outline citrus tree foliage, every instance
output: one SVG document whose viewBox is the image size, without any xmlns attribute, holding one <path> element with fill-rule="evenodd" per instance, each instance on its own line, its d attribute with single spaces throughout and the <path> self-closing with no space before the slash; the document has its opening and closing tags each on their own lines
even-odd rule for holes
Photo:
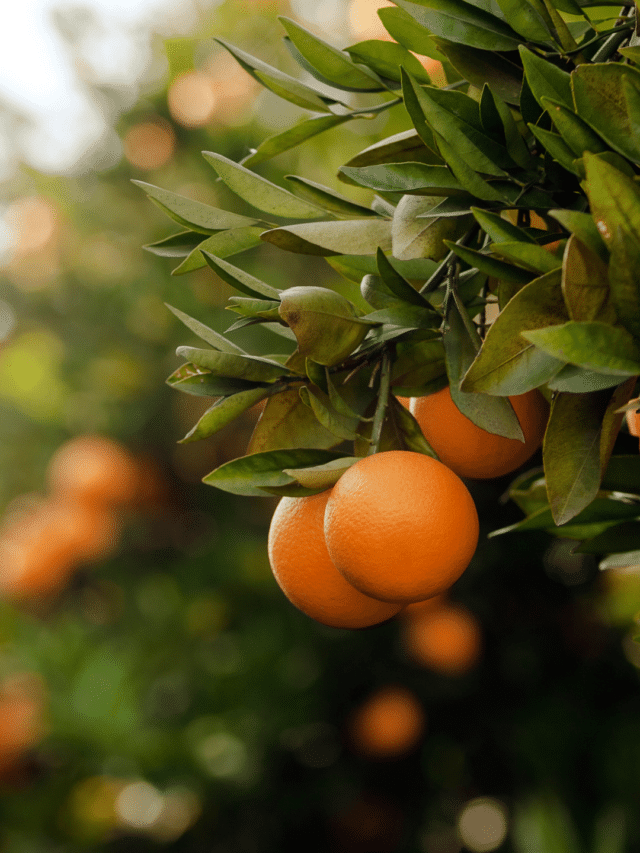
<svg viewBox="0 0 640 853">
<path fill-rule="evenodd" d="M 222 41 L 244 70 L 273 93 L 309 111 L 309 117 L 259 144 L 240 164 L 212 151 L 203 152 L 216 177 L 256 210 L 255 217 L 226 212 L 140 182 L 148 194 L 183 230 L 146 248 L 179 261 L 174 276 L 208 265 L 239 292 L 227 306 L 237 318 L 224 335 L 172 308 L 205 345 L 178 348 L 186 362 L 167 379 L 175 389 L 216 399 L 182 442 L 207 437 L 263 399 L 267 402 L 245 456 L 220 466 L 204 481 L 239 495 L 308 495 L 330 487 L 358 456 L 393 448 L 432 453 L 412 415 L 398 402 L 397 396 L 424 396 L 449 384 L 457 407 L 479 426 L 509 438 L 523 437 L 508 397 L 540 388 L 552 405 L 543 448 L 544 470 L 522 476 L 510 492 L 527 516 L 515 529 L 543 529 L 582 540 L 581 550 L 602 553 L 640 549 L 637 492 L 640 459 L 610 456 L 625 408 L 635 407 L 634 386 L 640 371 L 640 69 L 640 49 L 633 3 L 583 3 L 578 0 L 398 0 L 378 12 L 393 41 L 368 40 L 340 50 L 284 17 L 285 44 L 305 73 L 305 83 Z M 255 166 L 333 126 L 395 107 L 405 111 L 407 129 L 364 149 L 339 169 L 344 194 L 297 175 L 287 175 L 285 188 L 256 174 Z M 321 257 L 349 281 L 359 284 L 366 311 L 331 289 L 308 284 L 282 290 L 249 274 L 227 259 L 263 241 L 285 251 Z M 233 330 L 259 324 L 275 332 L 273 355 L 257 357 L 233 343 Z M 435 87 L 414 52 L 442 61 L 449 84 Z M 373 191 L 369 207 L 348 198 L 352 185 Z M 349 107 L 353 91 L 375 100 L 369 107 Z M 497 320 L 487 323 L 487 308 L 497 306 Z"/>
</svg>

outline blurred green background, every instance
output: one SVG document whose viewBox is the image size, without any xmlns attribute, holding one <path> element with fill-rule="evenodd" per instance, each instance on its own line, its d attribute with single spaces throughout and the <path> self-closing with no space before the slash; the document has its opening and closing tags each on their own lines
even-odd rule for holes
<svg viewBox="0 0 640 853">
<path fill-rule="evenodd" d="M 375 21 L 376 0 L 225 2 L 190 5 L 181 19 L 174 9 L 105 33 L 87 9 L 59 10 L 50 33 L 62 39 L 82 93 L 97 107 L 105 128 L 74 163 L 40 168 L 17 132 L 29 124 L 14 103 L 4 104 L 7 156 L 2 186 L 2 266 L 0 280 L 0 849 L 4 853 L 172 850 L 199 853 L 262 853 L 289 849 L 345 853 L 501 851 L 519 853 L 619 853 L 640 850 L 640 655 L 633 641 L 640 589 L 634 573 L 600 574 L 594 559 L 571 554 L 571 542 L 533 532 L 487 540 L 486 533 L 521 517 L 502 497 L 510 479 L 470 484 L 484 531 L 474 560 L 451 594 L 483 636 L 475 657 L 457 673 L 419 662 L 402 619 L 358 633 L 324 628 L 289 605 L 269 572 L 265 538 L 276 499 L 240 499 L 204 486 L 200 479 L 217 465 L 244 453 L 257 415 L 250 412 L 216 437 L 193 444 L 177 444 L 209 402 L 170 391 L 164 380 L 180 363 L 174 349 L 192 338 L 164 305 L 169 303 L 223 332 L 232 320 L 223 307 L 231 291 L 209 268 L 171 277 L 174 259 L 153 256 L 140 247 L 172 233 L 171 224 L 130 179 L 143 180 L 241 213 L 250 212 L 218 182 L 199 152 L 211 149 L 239 161 L 264 138 L 291 124 L 304 112 L 262 91 L 211 38 L 217 35 L 290 72 L 277 14 L 289 14 L 340 46 L 384 34 Z M 291 171 L 337 188 L 337 167 L 371 142 L 406 128 L 394 112 L 336 128 L 258 170 L 276 182 Z M 353 291 L 323 260 L 281 253 L 266 245 L 239 256 L 242 267 L 281 287 L 311 282 Z M 114 32 L 146 46 L 135 77 L 104 81 L 89 60 L 118 44 Z M 399 712 L 384 706 L 373 722 L 374 744 L 363 745 L 362 708 L 388 686 L 403 689 Z M 270 351 L 269 332 L 238 331 L 235 341 L 263 354 Z M 86 486 L 95 493 L 81 511 L 72 497 Z M 623 432 L 617 449 L 634 453 L 636 441 Z M 87 435 L 109 443 L 87 445 Z"/>
</svg>

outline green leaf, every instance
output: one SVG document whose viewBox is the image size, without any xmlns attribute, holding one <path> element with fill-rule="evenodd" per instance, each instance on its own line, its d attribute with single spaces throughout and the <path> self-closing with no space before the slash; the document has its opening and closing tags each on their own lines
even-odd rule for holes
<svg viewBox="0 0 640 853">
<path fill-rule="evenodd" d="M 386 163 L 409 162 L 423 162 L 432 164 L 438 162 L 442 162 L 433 149 L 427 147 L 415 129 L 412 129 L 395 134 L 369 146 L 349 160 L 342 168 L 361 167 Z M 431 135 L 431 145 L 433 145 L 433 140 Z"/>
<path fill-rule="evenodd" d="M 640 348 L 626 330 L 600 322 L 582 322 L 570 321 L 561 325 L 527 330 L 522 332 L 523 337 L 548 354 L 563 361 L 588 369 L 625 377 L 640 374 Z"/>
<path fill-rule="evenodd" d="M 558 221 L 565 228 L 576 236 L 578 240 L 586 246 L 604 262 L 608 262 L 609 254 L 592 216 L 588 213 L 571 210 L 561 210 L 553 209 L 548 211 L 549 215 Z"/>
<path fill-rule="evenodd" d="M 199 244 L 183 262 L 172 271 L 172 275 L 181 275 L 203 267 L 207 265 L 205 253 L 220 257 L 232 256 L 260 244 L 264 228 L 255 226 L 236 228 L 214 234 Z"/>
<path fill-rule="evenodd" d="M 576 394 L 558 393 L 552 401 L 551 410 L 543 445 L 543 458 L 549 501 L 554 521 L 558 526 L 576 517 L 597 495 L 601 481 L 600 447 L 601 424 L 611 392 L 603 391 L 589 394 Z"/>
<path fill-rule="evenodd" d="M 320 465 L 302 468 L 284 469 L 284 473 L 289 475 L 306 488 L 316 491 L 323 491 L 332 487 L 340 478 L 344 472 L 362 458 L 345 456 Z"/>
<path fill-rule="evenodd" d="M 636 339 L 640 337 L 640 293 L 638 282 L 640 267 L 640 242 L 629 232 L 618 226 L 613 233 L 610 243 L 611 255 L 608 271 L 608 281 L 610 285 L 611 302 L 619 321 Z"/>
<path fill-rule="evenodd" d="M 449 197 L 453 195 L 464 196 L 469 195 L 446 166 L 437 166 L 418 163 L 390 163 L 357 168 L 345 166 L 341 167 L 340 173 L 348 177 L 359 185 L 383 192 L 421 193 L 428 192 L 428 194 Z"/>
<path fill-rule="evenodd" d="M 482 50 L 466 45 L 462 46 L 443 39 L 435 38 L 434 42 L 441 52 L 461 76 L 479 89 L 488 83 L 493 92 L 509 104 L 518 105 L 522 83 L 522 69 L 506 57 L 488 50 Z"/>
<path fill-rule="evenodd" d="M 542 274 L 551 272 L 561 267 L 562 259 L 538 245 L 527 242 L 501 242 L 490 244 L 491 250 L 500 257 L 513 262 L 536 273 Z"/>
<path fill-rule="evenodd" d="M 279 312 L 280 302 L 275 300 L 259 299 L 248 297 L 243 297 L 233 296 L 229 298 L 228 303 L 224 308 L 245 317 L 250 318 L 269 320 L 279 322 Z"/>
<path fill-rule="evenodd" d="M 360 284 L 364 274 L 377 275 L 378 271 L 376 256 L 370 255 L 349 255 L 347 256 L 326 257 L 327 263 L 340 274 L 350 281 Z M 407 261 L 399 261 L 394 258 L 394 265 L 398 272 L 417 286 L 428 280 L 437 267 L 436 263 L 428 259 L 414 259 Z"/>
<path fill-rule="evenodd" d="M 491 111 L 495 116 L 496 124 L 499 120 L 500 137 L 504 137 L 507 152 L 514 162 L 523 168 L 527 168 L 531 164 L 532 156 L 527 145 L 522 136 L 508 103 L 497 94 L 492 91 L 489 85 L 485 83 L 482 89 L 481 102 L 481 116 L 491 104 Z M 495 136 L 495 133 L 486 132 L 490 136 Z"/>
<path fill-rule="evenodd" d="M 640 455 L 636 454 L 632 455 L 622 455 L 612 456 L 609 460 L 602 480 L 601 487 L 603 489 L 633 494 L 638 492 L 638 485 L 640 482 Z"/>
<path fill-rule="evenodd" d="M 458 245 L 449 241 L 445 241 L 445 245 L 465 262 L 490 276 L 509 282 L 517 284 L 526 284 L 532 280 L 532 274 L 518 267 L 508 264 L 482 252 Z"/>
<path fill-rule="evenodd" d="M 196 424 L 179 443 L 189 443 L 211 436 L 258 402 L 268 396 L 270 390 L 259 387 L 238 392 L 230 396 L 226 396 L 217 401 L 204 413 Z"/>
<path fill-rule="evenodd" d="M 353 60 L 363 63 L 374 70 L 380 76 L 398 83 L 401 82 L 400 65 L 409 71 L 422 83 L 429 84 L 431 79 L 418 59 L 406 48 L 394 42 L 375 40 L 368 40 L 355 44 L 345 50 Z"/>
<path fill-rule="evenodd" d="M 470 215 L 459 218 L 448 218 L 429 215 L 434 209 L 438 201 L 436 197 L 405 195 L 398 204 L 391 224 L 392 250 L 394 257 L 404 260 L 426 257 L 436 261 L 444 259 L 448 250 L 443 240 L 455 240 L 462 236 L 468 228 L 471 220 Z"/>
<path fill-rule="evenodd" d="M 508 398 L 460 391 L 460 382 L 476 356 L 482 342 L 454 291 L 449 302 L 443 339 L 452 400 L 458 409 L 475 424 L 482 429 L 508 438 L 524 441 L 524 436 L 516 415 Z"/>
<path fill-rule="evenodd" d="M 311 448 L 327 449 L 333 447 L 340 442 L 339 438 L 320 424 L 312 410 L 305 405 L 300 398 L 299 386 L 290 388 L 269 398 L 251 438 L 248 449 L 249 453 L 263 452 L 282 449 Z M 313 459 L 313 464 L 320 464 L 336 456 Z M 293 462 L 283 467 L 304 467 Z"/>
<path fill-rule="evenodd" d="M 471 167 L 463 156 L 440 135 L 436 133 L 436 139 L 441 154 L 462 186 L 472 195 L 481 200 L 492 201 L 507 203 L 508 199 L 501 191 L 487 182 Z"/>
<path fill-rule="evenodd" d="M 615 322 L 615 312 L 608 303 L 610 292 L 607 265 L 573 234 L 566 244 L 562 274 L 562 288 L 570 319 L 577 321 L 592 321 L 597 319 L 610 323 Z"/>
<path fill-rule="evenodd" d="M 266 487 L 286 486 L 295 483 L 295 479 L 282 471 L 286 469 L 312 468 L 341 458 L 341 454 L 321 449 L 286 449 L 267 452 L 257 452 L 225 463 L 203 478 L 203 482 L 233 494 L 244 496 L 264 496 L 269 493 L 262 490 Z M 316 490 L 307 490 L 298 494 L 312 494 Z"/>
<path fill-rule="evenodd" d="M 572 519 L 572 523 L 559 528 L 555 526 L 552 513 L 549 506 L 542 507 L 533 512 L 521 521 L 500 530 L 492 531 L 491 537 L 509 532 L 528 530 L 548 530 L 554 534 L 562 536 L 574 531 L 578 525 L 585 527 L 604 522 L 611 524 L 640 515 L 640 506 L 635 506 L 607 497 L 596 497 L 588 506 Z"/>
<path fill-rule="evenodd" d="M 391 250 L 391 221 L 380 218 L 363 220 L 353 220 L 324 222 L 286 226 L 263 232 L 262 239 L 285 250 L 305 254 L 322 255 L 343 254 L 352 255 L 375 254 L 379 246 L 385 251 Z"/>
<path fill-rule="evenodd" d="M 448 383 L 446 371 L 444 346 L 441 339 L 402 341 L 396 345 L 397 356 L 392 366 L 391 375 L 391 383 L 394 394 L 401 396 L 418 396 L 425 393 L 430 393 L 430 386 L 435 381 L 441 381 L 442 387 Z"/>
<path fill-rule="evenodd" d="M 291 372 L 288 368 L 264 358 L 257 357 L 206 349 L 202 349 L 186 346 L 179 346 L 176 351 L 177 355 L 217 375 L 237 379 L 243 379 L 255 382 L 274 382 Z"/>
<path fill-rule="evenodd" d="M 453 42 L 491 51 L 507 51 L 517 49 L 520 41 L 516 33 L 499 19 L 461 0 L 431 0 L 418 4 L 402 0 L 393 0 L 396 4 L 406 11 L 421 25 L 434 34 Z"/>
<path fill-rule="evenodd" d="M 302 402 L 310 408 L 319 422 L 326 429 L 342 440 L 354 440 L 357 435 L 357 430 L 359 423 L 359 418 L 349 418 L 335 411 L 328 396 L 321 389 L 308 386 L 302 386 L 299 391 Z"/>
<path fill-rule="evenodd" d="M 378 249 L 376 260 L 379 273 L 390 293 L 402 302 L 408 303 L 423 308 L 431 310 L 431 306 L 424 296 L 417 291 L 396 269 L 380 249 Z"/>
<path fill-rule="evenodd" d="M 447 59 L 438 50 L 429 30 L 418 24 L 416 20 L 403 9 L 391 7 L 383 7 L 376 11 L 385 28 L 395 41 L 414 53 L 436 59 L 442 62 Z"/>
<path fill-rule="evenodd" d="M 177 258 L 185 257 L 191 253 L 202 241 L 202 237 L 201 233 L 190 231 L 184 231 L 162 239 L 151 244 L 148 244 L 142 247 L 151 253 L 160 257 Z"/>
<path fill-rule="evenodd" d="M 417 306 L 399 302 L 394 302 L 367 314 L 365 319 L 382 324 L 389 324 L 401 327 L 405 329 L 435 329 L 439 327 L 441 319 L 434 311 Z"/>
<path fill-rule="evenodd" d="M 285 179 L 292 183 L 298 193 L 313 203 L 323 208 L 329 212 L 339 217 L 360 218 L 364 216 L 376 217 L 377 213 L 369 208 L 354 202 L 333 190 L 308 179 L 293 175 L 286 175 Z"/>
<path fill-rule="evenodd" d="M 550 390 L 580 394 L 601 390 L 614 387 L 620 383 L 620 376 L 587 370 L 568 363 L 546 384 Z"/>
<path fill-rule="evenodd" d="M 397 436 L 396 441 L 400 446 L 400 448 L 424 454 L 436 458 L 435 453 L 425 438 L 417 421 L 411 413 L 394 396 L 390 396 L 387 414 L 388 427 L 394 430 Z"/>
<path fill-rule="evenodd" d="M 248 381 L 217 376 L 191 363 L 187 363 L 179 367 L 167 378 L 166 383 L 174 389 L 197 396 L 207 396 L 211 397 L 226 396 L 255 387 L 254 383 Z"/>
<path fill-rule="evenodd" d="M 550 98 L 562 104 L 568 108 L 573 109 L 573 101 L 571 85 L 571 75 L 552 63 L 546 60 L 521 45 L 519 49 L 525 73 L 531 92 L 538 103 L 544 108 L 541 101 L 542 97 Z"/>
<path fill-rule="evenodd" d="M 589 200 L 594 221 L 603 240 L 609 248 L 613 241 L 616 229 L 621 228 L 629 233 L 636 241 L 640 243 L 640 188 L 638 184 L 609 163 L 600 156 L 586 153 L 584 159 L 586 174 L 585 189 Z"/>
<path fill-rule="evenodd" d="M 554 44 L 554 40 L 545 20 L 527 0 L 497 0 L 498 4 L 503 12 L 506 19 L 512 28 L 529 42 L 539 43 L 545 45 Z"/>
<path fill-rule="evenodd" d="M 247 355 L 245 351 L 219 333 L 211 329 L 201 322 L 166 303 L 166 307 L 193 332 L 208 344 L 221 352 L 239 355 Z"/>
<path fill-rule="evenodd" d="M 579 174 L 578 170 L 574 162 L 575 158 L 572 150 L 560 135 L 529 123 L 528 126 L 535 138 L 541 143 L 551 156 L 555 160 L 566 170 L 575 175 Z"/>
<path fill-rule="evenodd" d="M 281 291 L 267 284 L 241 269 L 225 261 L 209 252 L 203 252 L 206 263 L 218 274 L 220 278 L 234 288 L 252 297 L 261 298 L 278 299 Z"/>
<path fill-rule="evenodd" d="M 461 385 L 463 391 L 482 391 L 503 396 L 522 394 L 547 382 L 558 372 L 565 362 L 551 356 L 534 346 L 525 336 L 528 330 L 561 324 L 567 316 L 560 284 L 560 271 L 554 271 L 538 278 L 526 285 L 511 298 L 489 329 L 480 352 L 467 373 Z"/>
<path fill-rule="evenodd" d="M 576 110 L 582 119 L 588 123 L 597 133 L 617 151 L 635 162 L 640 162 L 640 141 L 634 132 L 623 87 L 625 80 L 640 88 L 640 72 L 632 66 L 620 63 L 610 62 L 608 63 L 588 63 L 578 66 L 571 76 Z"/>
<path fill-rule="evenodd" d="M 572 110 L 555 100 L 542 96 L 541 101 L 542 105 L 548 112 L 555 126 L 563 139 L 577 157 L 582 157 L 585 151 L 599 153 L 610 150 L 608 146 L 596 132 Z"/>
<path fill-rule="evenodd" d="M 346 53 L 335 48 L 316 36 L 296 22 L 284 16 L 279 16 L 279 20 L 283 25 L 292 43 L 306 61 L 335 87 L 358 91 L 379 91 L 383 88 L 377 75 L 365 67 L 360 67 L 351 60 Z"/>
<path fill-rule="evenodd" d="M 523 229 L 502 218 L 499 214 L 476 207 L 471 207 L 470 209 L 477 222 L 494 243 L 518 241 L 535 244 L 535 240 Z"/>
<path fill-rule="evenodd" d="M 283 218 L 293 218 L 314 219 L 324 214 L 322 209 L 305 201 L 220 154 L 204 151 L 203 155 L 227 186 L 241 198 L 258 209 Z"/>
<path fill-rule="evenodd" d="M 611 527 L 599 534 L 583 542 L 575 549 L 576 553 L 591 553 L 600 554 L 621 553 L 633 551 L 640 549 L 640 521 L 628 521 Z M 640 507 L 635 506 L 637 513 L 640 516 Z"/>
<path fill-rule="evenodd" d="M 214 39 L 225 48 L 253 78 L 280 97 L 305 109 L 317 112 L 329 112 L 327 104 L 340 103 L 334 98 L 329 98 L 320 91 L 288 75 L 219 38 Z"/>
<path fill-rule="evenodd" d="M 204 234 L 212 234 L 217 231 L 258 224 L 259 220 L 222 210 L 174 193 L 139 180 L 131 181 L 143 189 L 149 198 L 175 221 L 192 231 Z"/>
<path fill-rule="evenodd" d="M 292 127 L 265 140 L 258 145 L 257 149 L 241 161 L 241 165 L 248 167 L 253 167 L 297 146 L 303 142 L 327 130 L 337 126 L 351 119 L 351 115 L 317 115 L 299 122 Z"/>
</svg>

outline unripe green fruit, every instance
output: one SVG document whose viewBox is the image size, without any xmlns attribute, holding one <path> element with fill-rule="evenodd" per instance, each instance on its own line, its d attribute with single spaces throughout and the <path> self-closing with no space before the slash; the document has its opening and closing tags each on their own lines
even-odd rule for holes
<svg viewBox="0 0 640 853">
<path fill-rule="evenodd" d="M 361 343 L 372 324 L 359 318 L 352 303 L 340 294 L 326 288 L 311 286 L 296 286 L 281 292 L 280 316 L 295 334 L 300 354 L 322 365 L 331 366 L 340 363 Z"/>
</svg>

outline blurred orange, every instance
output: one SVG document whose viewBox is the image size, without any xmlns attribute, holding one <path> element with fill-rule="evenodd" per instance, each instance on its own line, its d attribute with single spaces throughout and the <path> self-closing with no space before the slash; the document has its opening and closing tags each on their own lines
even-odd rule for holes
<svg viewBox="0 0 640 853">
<path fill-rule="evenodd" d="M 0 772 L 12 767 L 25 751 L 40 741 L 45 734 L 44 711 L 45 691 L 41 678 L 35 673 L 24 672 L 14 674 L 3 681 L 0 685 Z"/>
<path fill-rule="evenodd" d="M 423 734 L 426 724 L 426 716 L 422 704 L 412 691 L 400 685 L 387 685 L 370 696 L 363 705 L 356 709 L 350 721 L 351 740 L 355 751 L 366 757 L 383 758 L 398 756 L 410 751 L 417 743 Z"/>
<path fill-rule="evenodd" d="M 640 437 L 640 412 L 633 409 L 631 409 L 626 411 L 626 420 L 629 432 L 633 437 Z"/>
<path fill-rule="evenodd" d="M 352 35 L 359 40 L 375 39 L 380 40 L 391 40 L 391 37 L 384 27 L 377 13 L 378 9 L 395 5 L 389 0 L 351 0 L 348 10 L 348 21 Z"/>
<path fill-rule="evenodd" d="M 414 602 L 406 605 L 398 614 L 399 617 L 412 617 L 441 606 L 446 602 L 446 593 L 441 593 L 423 601 Z"/>
<path fill-rule="evenodd" d="M 134 458 L 121 444 L 104 436 L 87 434 L 74 438 L 59 447 L 50 460 L 47 473 L 48 484 L 53 495 L 70 501 L 98 504 L 124 504 L 134 500 L 138 489 L 140 472 Z"/>
<path fill-rule="evenodd" d="M 82 563 L 104 558 L 116 547 L 119 535 L 119 520 L 110 509 L 67 501 L 47 501 L 35 509 L 14 520 L 0 534 L 0 595 L 11 598 L 31 598 L 54 593 L 66 584 L 72 572 Z"/>
<path fill-rule="evenodd" d="M 176 145 L 176 139 L 174 131 L 170 123 L 158 116 L 150 120 L 136 124 L 129 128 L 124 137 L 123 142 L 124 156 L 131 165 L 139 169 L 148 170 L 158 169 L 169 161 L 173 155 Z"/>
<path fill-rule="evenodd" d="M 481 630 L 477 619 L 468 609 L 460 605 L 446 603 L 439 606 L 424 609 L 406 618 L 403 623 L 401 639 L 406 652 L 419 664 L 441 674 L 452 676 L 460 675 L 471 669 L 478 661 L 481 653 L 482 643 Z"/>
</svg>

